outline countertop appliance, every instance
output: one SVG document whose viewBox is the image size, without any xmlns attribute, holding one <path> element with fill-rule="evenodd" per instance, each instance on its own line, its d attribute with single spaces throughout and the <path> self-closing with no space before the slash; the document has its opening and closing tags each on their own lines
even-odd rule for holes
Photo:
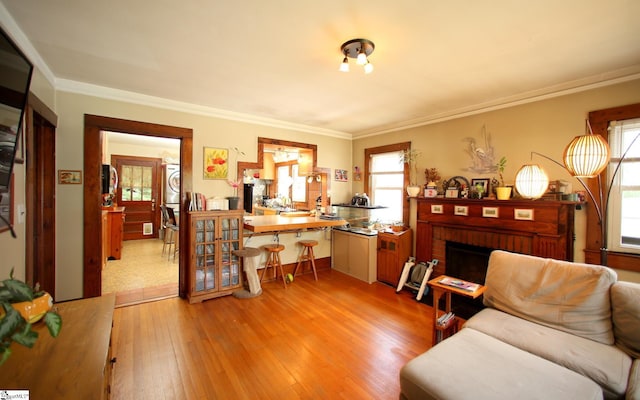
<svg viewBox="0 0 640 400">
<path fill-rule="evenodd" d="M 362 206 L 369 206 L 369 200 L 368 196 L 364 193 L 362 194 L 356 193 L 353 197 L 351 201 L 351 205 Z"/>
</svg>

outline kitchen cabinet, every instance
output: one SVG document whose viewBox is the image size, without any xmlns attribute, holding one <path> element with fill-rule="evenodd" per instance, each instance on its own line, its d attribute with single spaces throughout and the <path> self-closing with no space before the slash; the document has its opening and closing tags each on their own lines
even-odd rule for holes
<svg viewBox="0 0 640 400">
<path fill-rule="evenodd" d="M 273 180 L 275 177 L 275 169 L 274 154 L 270 152 L 265 152 L 263 155 L 263 169 L 259 172 L 260 179 L 267 180 Z"/>
<path fill-rule="evenodd" d="M 368 236 L 334 229 L 332 236 L 332 267 L 337 270 L 369 283 L 376 281 L 376 236 Z"/>
<path fill-rule="evenodd" d="M 0 376 L 0 388 L 28 390 L 31 399 L 108 399 L 110 394 L 111 376 L 114 360 L 111 353 L 111 342 L 115 297 L 114 293 L 102 296 L 59 303 L 55 306 L 63 321 L 63 326 L 59 336 L 55 338 L 51 338 L 44 323 L 40 322 L 33 325 L 33 329 L 38 333 L 38 338 L 32 349 L 14 343 L 11 347 L 12 353 L 2 368 Z"/>
<path fill-rule="evenodd" d="M 243 216 L 244 210 L 230 210 L 228 211 L 202 211 L 190 212 L 188 217 L 189 237 L 189 266 L 188 270 L 189 288 L 187 295 L 190 303 L 200 302 L 208 299 L 231 294 L 235 290 L 242 288 L 241 259 L 231 252 L 242 249 L 243 243 Z"/>
<path fill-rule="evenodd" d="M 383 282 L 390 284 L 396 287 L 401 273 L 405 263 L 411 255 L 412 249 L 412 232 L 410 229 L 400 232 L 379 232 L 377 239 L 377 280 Z"/>
<path fill-rule="evenodd" d="M 102 230 L 103 234 L 103 266 L 107 259 L 113 259 L 117 260 L 121 259 L 122 252 L 123 236 L 125 213 L 125 207 L 104 207 L 103 210 Z"/>
</svg>

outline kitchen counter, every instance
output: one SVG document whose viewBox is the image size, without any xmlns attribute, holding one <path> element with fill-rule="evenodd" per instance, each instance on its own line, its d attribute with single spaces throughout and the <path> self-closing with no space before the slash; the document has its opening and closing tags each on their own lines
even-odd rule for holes
<svg viewBox="0 0 640 400">
<path fill-rule="evenodd" d="M 291 230 L 297 230 L 319 228 L 335 226 L 342 226 L 348 223 L 343 219 L 328 220 L 315 217 L 299 217 L 297 216 L 289 217 L 277 215 L 264 215 L 262 216 L 252 216 L 244 218 L 244 228 L 254 233 L 271 232 L 275 232 Z"/>
</svg>

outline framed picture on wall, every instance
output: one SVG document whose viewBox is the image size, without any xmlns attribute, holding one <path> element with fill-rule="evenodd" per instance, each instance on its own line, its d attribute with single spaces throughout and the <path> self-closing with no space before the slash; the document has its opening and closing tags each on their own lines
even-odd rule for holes
<svg viewBox="0 0 640 400">
<path fill-rule="evenodd" d="M 204 147 L 203 162 L 203 179 L 227 179 L 229 169 L 228 164 L 229 154 L 229 150 L 220 148 Z"/>
<path fill-rule="evenodd" d="M 337 169 L 335 169 L 334 174 L 334 180 L 337 181 L 345 182 L 348 181 L 348 174 L 347 170 Z"/>
<path fill-rule="evenodd" d="M 82 170 L 58 170 L 58 184 L 82 184 Z"/>
</svg>

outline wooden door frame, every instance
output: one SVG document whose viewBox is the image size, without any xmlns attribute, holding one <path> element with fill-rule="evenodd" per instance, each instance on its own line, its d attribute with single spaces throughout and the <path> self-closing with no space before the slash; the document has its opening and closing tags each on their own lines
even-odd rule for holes
<svg viewBox="0 0 640 400">
<path fill-rule="evenodd" d="M 118 161 L 126 163 L 128 161 L 136 161 L 153 162 L 155 165 L 156 182 L 155 186 L 156 198 L 154 202 L 153 217 L 152 224 L 153 222 L 154 231 L 153 235 L 144 237 L 144 239 L 157 238 L 159 237 L 157 227 L 161 226 L 161 219 L 160 206 L 163 195 L 162 192 L 163 174 L 162 169 L 162 158 L 112 154 L 111 157 L 110 163 L 112 167 L 116 168 L 119 177 L 122 178 L 122 172 L 117 168 Z M 117 188 L 115 200 L 119 202 L 119 206 L 125 206 L 125 204 L 121 202 L 122 190 L 122 186 L 120 183 Z M 128 240 L 125 229 L 124 240 Z M 127 214 L 125 209 L 125 224 Z M 139 236 L 135 239 L 141 239 Z"/>
<path fill-rule="evenodd" d="M 83 297 L 93 297 L 101 295 L 102 237 L 100 226 L 102 219 L 101 175 L 103 131 L 107 131 L 169 138 L 180 139 L 180 154 L 181 174 L 180 193 L 181 199 L 179 216 L 181 225 L 186 226 L 186 193 L 192 191 L 192 171 L 193 133 L 192 129 L 85 114 L 84 119 L 84 169 L 83 246 L 84 251 L 83 260 Z M 186 275 L 186 269 L 188 265 L 188 252 L 179 252 L 179 295 L 185 298 L 187 289 Z M 188 230 L 182 228 L 179 232 L 179 248 L 186 248 Z"/>
<path fill-rule="evenodd" d="M 23 144 L 25 164 L 25 206 L 26 210 L 25 227 L 25 280 L 29 285 L 33 285 L 37 282 L 42 284 L 44 289 L 48 291 L 56 298 L 55 287 L 56 268 L 55 263 L 56 232 L 55 217 L 55 197 L 48 193 L 42 193 L 48 188 L 55 193 L 56 187 L 56 171 L 49 168 L 44 168 L 42 158 L 35 156 L 36 147 L 35 114 L 53 128 L 53 140 L 55 145 L 55 131 L 58 120 L 57 115 L 43 102 L 35 95 L 30 92 L 28 96 L 28 102 L 23 130 Z M 47 270 L 47 266 L 36 260 L 36 255 L 52 260 L 53 266 Z M 40 218 L 44 215 L 49 215 L 44 222 Z M 51 153 L 50 148 L 45 149 Z M 55 161 L 55 150 L 53 156 Z M 49 210 L 48 214 L 45 210 Z"/>
</svg>

